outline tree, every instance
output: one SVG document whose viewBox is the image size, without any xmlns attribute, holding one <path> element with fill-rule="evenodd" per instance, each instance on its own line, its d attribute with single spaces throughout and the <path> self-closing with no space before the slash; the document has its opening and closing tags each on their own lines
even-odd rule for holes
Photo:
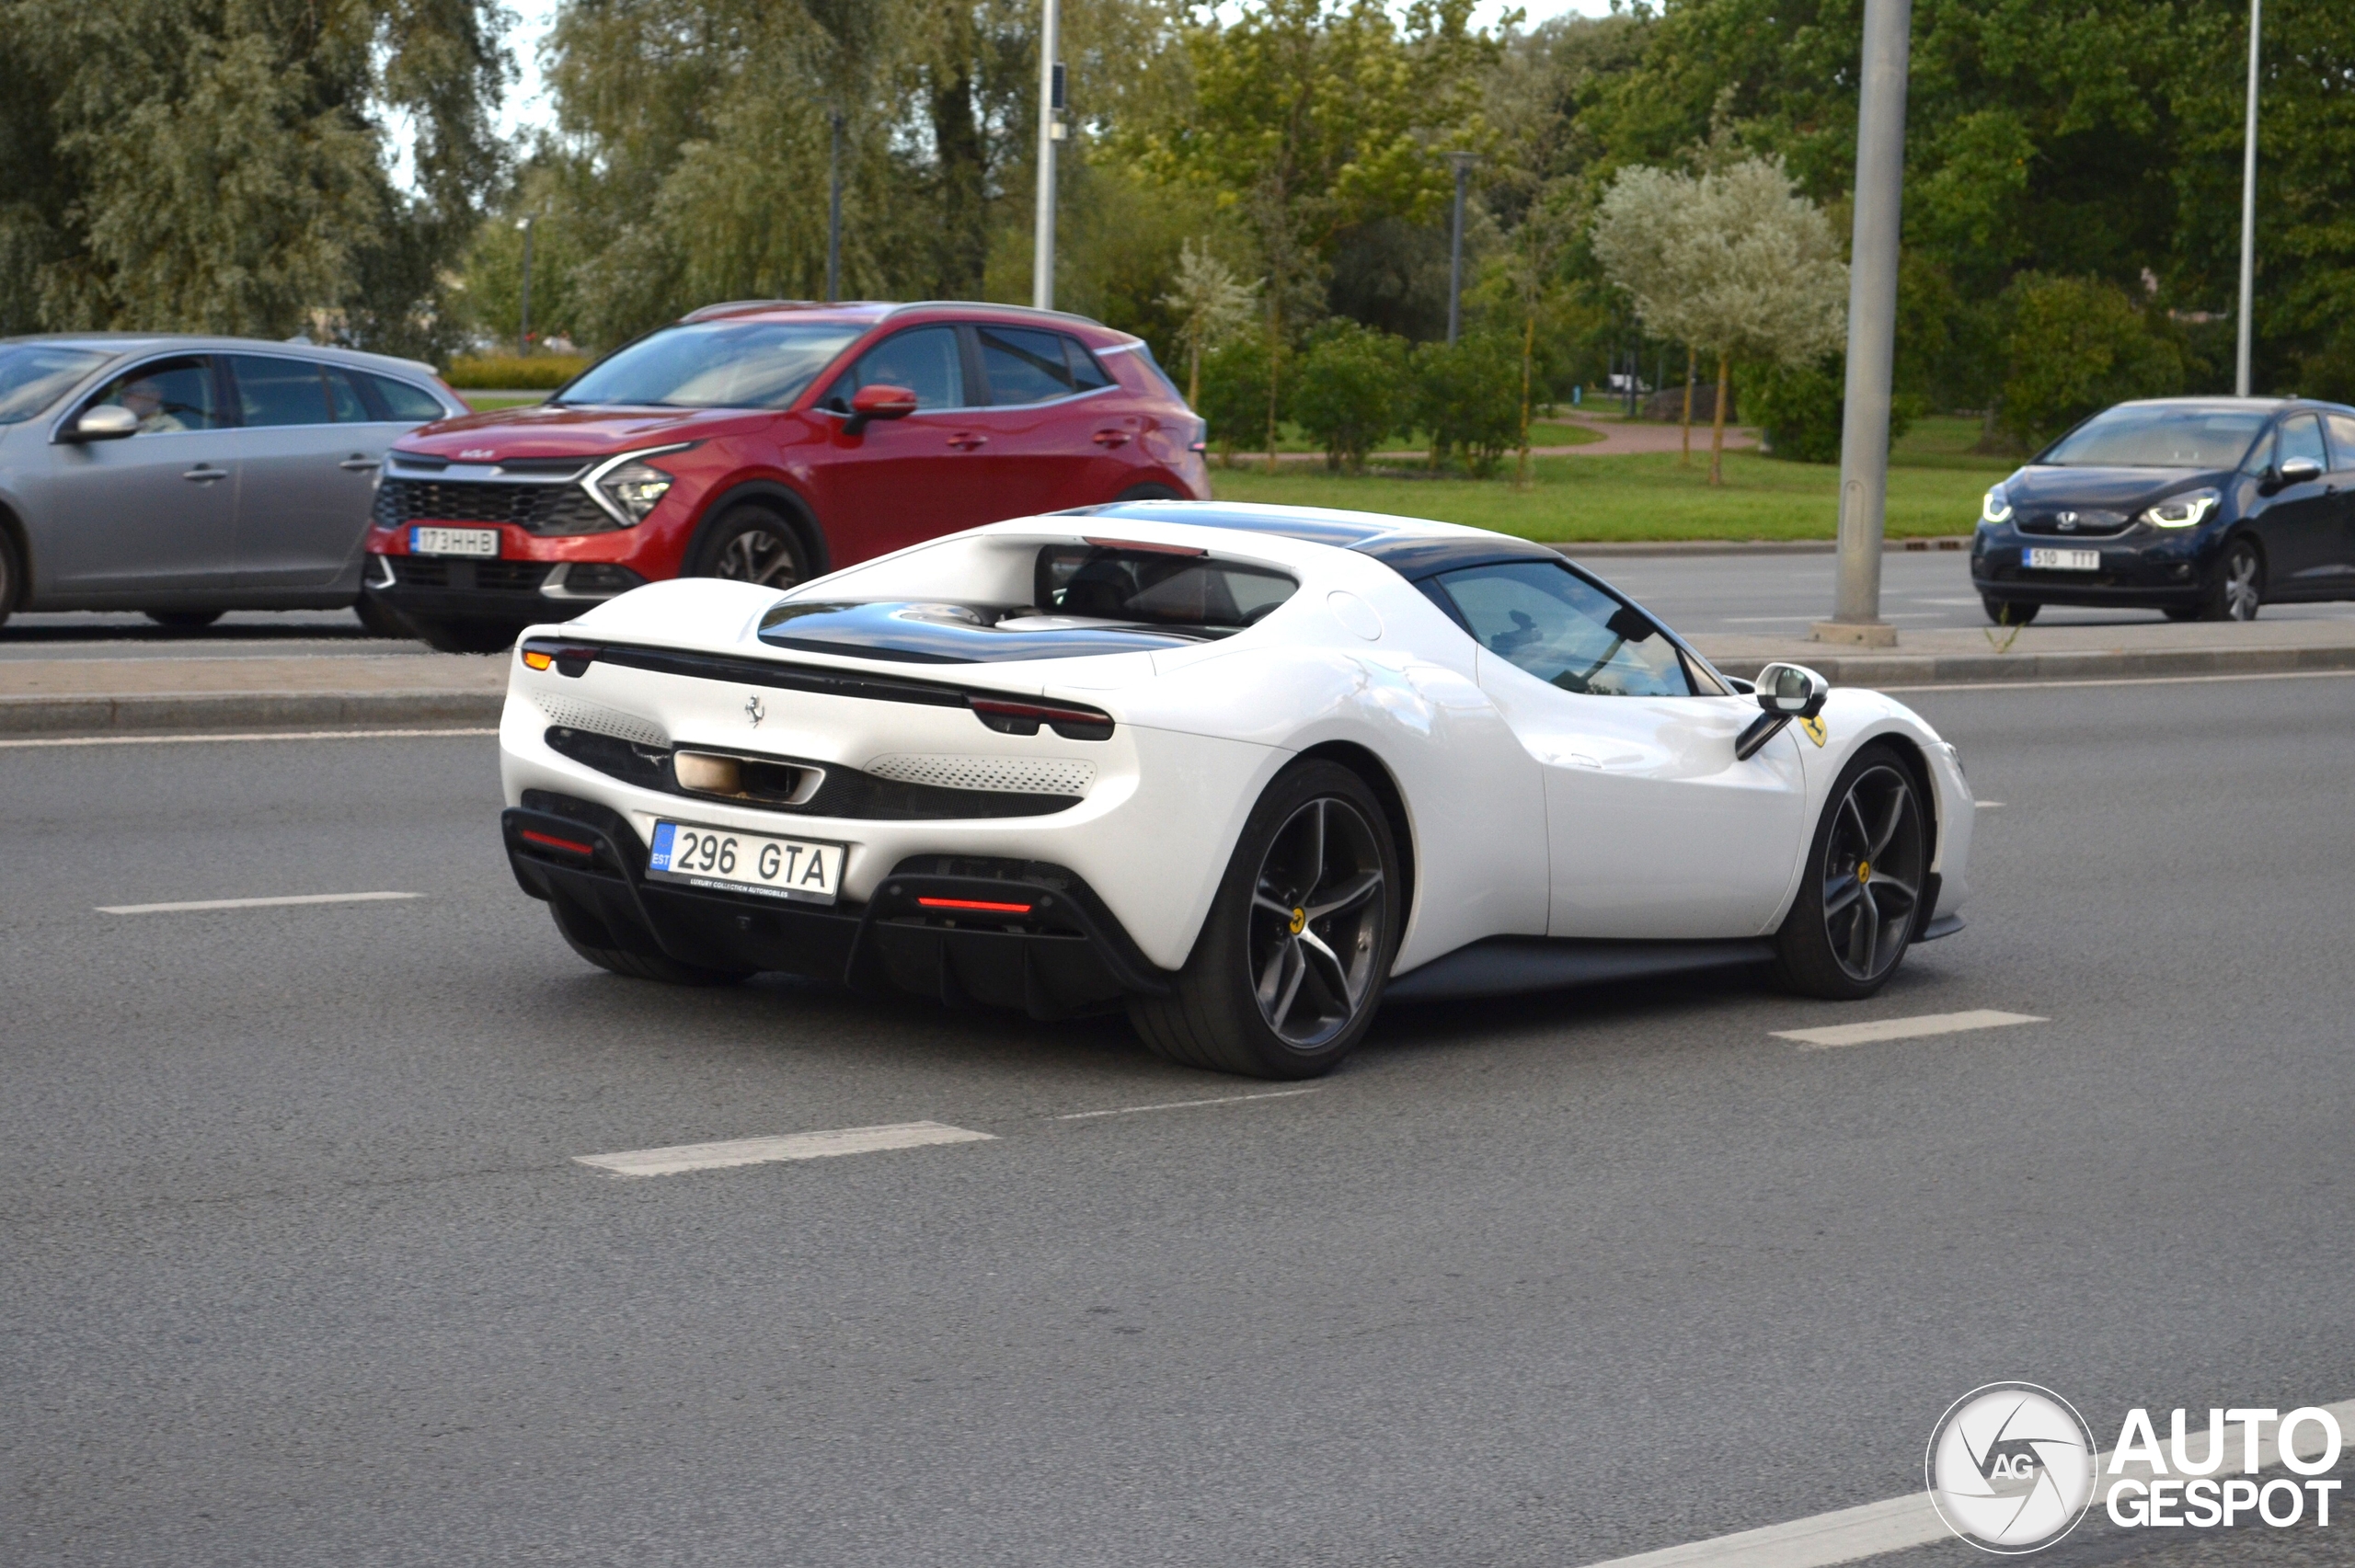
<svg viewBox="0 0 2355 1568">
<path fill-rule="evenodd" d="M 1326 450 L 1328 469 L 1361 474 L 1369 452 L 1397 430 L 1408 410 L 1407 349 L 1403 339 L 1353 323 L 1336 322 L 1321 329 L 1311 338 L 1292 389 L 1292 418 Z"/>
<path fill-rule="evenodd" d="M 1460 452 L 1469 472 L 1485 478 L 1522 435 L 1522 406 L 1515 372 L 1518 349 L 1511 338 L 1498 333 L 1473 333 L 1452 345 L 1440 342 L 1423 344 L 1415 350 L 1413 421 L 1430 435 L 1430 466 L 1439 468 L 1451 452 Z"/>
<path fill-rule="evenodd" d="M 1190 239 L 1184 242 L 1174 288 L 1161 301 L 1177 315 L 1188 369 L 1188 399 L 1189 406 L 1200 406 L 1201 359 L 1206 350 L 1246 328 L 1254 318 L 1258 283 L 1245 284 L 1206 246 Z"/>
<path fill-rule="evenodd" d="M 1231 467 L 1243 437 L 1258 432 L 1270 393 L 1272 375 L 1265 340 L 1257 334 L 1237 338 L 1211 350 L 1204 358 L 1201 399 L 1194 406 L 1209 426 L 1209 439 L 1218 451 L 1223 466 Z"/>
<path fill-rule="evenodd" d="M 1997 416 L 2000 427 L 2032 452 L 2083 418 L 2117 402 L 2179 391 L 2184 364 L 2177 347 L 2152 329 L 2143 313 L 2120 289 L 2099 280 L 2055 278 L 2029 273 L 2016 281 L 2008 296 L 2010 321 L 2005 345 L 2009 367 Z"/>
<path fill-rule="evenodd" d="M 1708 483 L 1722 485 L 1722 450 L 1730 363 L 1737 357 L 1801 366 L 1844 341 L 1847 280 L 1836 238 L 1821 211 L 1793 189 L 1780 160 L 1752 159 L 1693 177 L 1644 167 L 1623 170 L 1601 206 L 1593 235 L 1594 250 L 1614 283 L 1628 292 L 1648 327 L 1660 336 L 1680 338 L 1715 355 L 1718 365 Z"/>
</svg>

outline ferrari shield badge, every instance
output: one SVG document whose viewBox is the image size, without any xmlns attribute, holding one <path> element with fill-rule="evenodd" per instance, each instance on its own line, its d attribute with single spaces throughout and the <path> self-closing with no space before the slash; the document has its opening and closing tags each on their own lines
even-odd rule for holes
<svg viewBox="0 0 2355 1568">
<path fill-rule="evenodd" d="M 1819 749 L 1826 745 L 1827 736 L 1826 727 L 1820 717 L 1809 717 L 1800 720 L 1800 727 Z"/>
</svg>

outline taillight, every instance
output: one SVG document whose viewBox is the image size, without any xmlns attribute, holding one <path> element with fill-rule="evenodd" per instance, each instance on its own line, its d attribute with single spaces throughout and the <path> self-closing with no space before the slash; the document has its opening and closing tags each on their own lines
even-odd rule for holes
<svg viewBox="0 0 2355 1568">
<path fill-rule="evenodd" d="M 1028 915 L 1033 908 L 1031 904 L 919 896 L 916 902 L 920 908 L 971 912 L 1001 913 L 1014 915 Z"/>
<path fill-rule="evenodd" d="M 1104 712 L 1074 704 L 1035 703 L 972 695 L 967 700 L 983 725 L 1001 733 L 1026 736 L 1037 735 L 1042 723 L 1064 738 L 1097 741 L 1109 739 L 1114 731 L 1114 719 Z"/>
<path fill-rule="evenodd" d="M 545 671 L 553 667 L 560 675 L 576 678 L 582 675 L 596 657 L 598 650 L 593 645 L 579 645 L 549 639 L 530 639 L 523 643 L 520 653 L 524 666 L 535 671 Z"/>
<path fill-rule="evenodd" d="M 544 833 L 527 829 L 518 829 L 519 837 L 528 842 L 544 847 L 586 857 L 595 854 L 594 846 L 589 843 Z"/>
</svg>

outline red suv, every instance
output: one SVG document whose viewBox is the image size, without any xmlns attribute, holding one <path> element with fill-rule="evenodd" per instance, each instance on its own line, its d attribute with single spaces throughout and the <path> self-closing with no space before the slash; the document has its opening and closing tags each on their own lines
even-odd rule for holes
<svg viewBox="0 0 2355 1568">
<path fill-rule="evenodd" d="M 529 623 L 559 619 L 650 579 L 697 574 L 781 586 L 937 535 L 1002 519 L 1117 499 L 1208 498 L 1202 426 L 1139 338 L 1074 315 L 979 303 L 848 304 L 756 302 L 711 306 L 638 339 L 595 364 L 543 405 L 442 420 L 405 435 L 388 453 L 376 494 L 364 592 L 440 649 L 488 652 Z"/>
</svg>

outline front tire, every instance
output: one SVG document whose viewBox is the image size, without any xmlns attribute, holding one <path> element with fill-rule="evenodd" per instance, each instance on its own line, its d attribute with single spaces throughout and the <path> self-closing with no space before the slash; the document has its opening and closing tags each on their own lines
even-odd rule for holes
<svg viewBox="0 0 2355 1568">
<path fill-rule="evenodd" d="M 1835 1000 L 1859 1000 L 1875 994 L 1890 979 L 1927 914 L 1920 900 L 1930 864 L 1929 821 L 1919 783 L 1896 752 L 1882 744 L 1863 748 L 1840 773 L 1810 845 L 1800 891 L 1776 936 L 1778 980 L 1798 994 Z"/>
<path fill-rule="evenodd" d="M 1179 1065 L 1261 1078 L 1296 1080 L 1327 1073 L 1354 1048 L 1373 1021 L 1396 946 L 1400 898 L 1398 854 L 1387 817 L 1363 779 L 1339 764 L 1314 760 L 1292 768 L 1274 780 L 1249 816 L 1192 953 L 1166 997 L 1136 999 L 1128 1009 L 1132 1024 L 1152 1049 Z"/>
<path fill-rule="evenodd" d="M 704 534 L 683 575 L 750 582 L 778 590 L 795 586 L 810 575 L 808 559 L 800 535 L 792 522 L 766 506 L 741 505 L 730 509 Z"/>
<path fill-rule="evenodd" d="M 1999 599 L 1991 595 L 1982 595 L 1982 605 L 1990 621 L 1998 625 L 2018 626 L 2027 624 L 2034 621 L 2041 608 L 2040 604 Z"/>
<path fill-rule="evenodd" d="M 2254 543 L 2244 537 L 2230 542 L 2219 561 L 2200 618 L 2209 621 L 2251 622 L 2257 618 L 2264 598 L 2265 577 L 2263 562 Z"/>
</svg>

